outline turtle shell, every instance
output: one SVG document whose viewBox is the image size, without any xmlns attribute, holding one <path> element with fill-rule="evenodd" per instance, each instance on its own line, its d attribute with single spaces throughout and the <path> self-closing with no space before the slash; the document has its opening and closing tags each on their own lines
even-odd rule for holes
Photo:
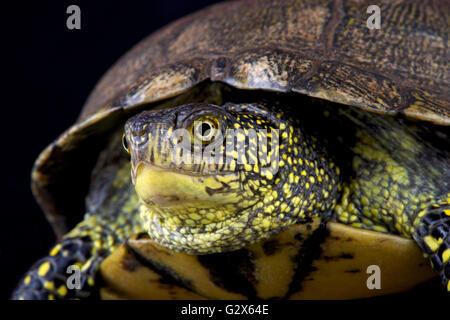
<svg viewBox="0 0 450 320">
<path fill-rule="evenodd" d="M 242 90 L 259 89 L 283 92 L 294 92 L 380 113 L 401 114 L 443 125 L 450 125 L 448 38 L 449 7 L 447 1 L 381 1 L 381 29 L 368 29 L 367 25 L 369 1 L 324 1 L 308 0 L 248 1 L 225 3 L 212 6 L 174 22 L 145 39 L 126 54 L 105 74 L 89 97 L 77 122 L 44 150 L 36 161 L 32 174 L 32 190 L 59 237 L 84 214 L 84 198 L 87 193 L 91 171 L 108 134 L 129 116 L 160 101 L 183 94 L 203 81 L 221 82 Z"/>
</svg>

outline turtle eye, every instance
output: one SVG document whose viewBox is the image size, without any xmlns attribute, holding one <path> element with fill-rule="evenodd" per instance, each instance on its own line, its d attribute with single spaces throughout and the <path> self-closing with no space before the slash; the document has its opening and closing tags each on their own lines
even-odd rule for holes
<svg viewBox="0 0 450 320">
<path fill-rule="evenodd" d="M 125 133 L 124 132 L 122 139 L 122 143 L 123 147 L 127 153 L 130 153 L 128 142 L 127 138 Z"/>
<path fill-rule="evenodd" d="M 204 144 L 210 143 L 214 139 L 217 134 L 217 130 L 219 130 L 219 123 L 217 119 L 209 117 L 197 119 L 194 123 L 192 127 L 192 134 L 195 140 L 199 141 Z"/>
</svg>

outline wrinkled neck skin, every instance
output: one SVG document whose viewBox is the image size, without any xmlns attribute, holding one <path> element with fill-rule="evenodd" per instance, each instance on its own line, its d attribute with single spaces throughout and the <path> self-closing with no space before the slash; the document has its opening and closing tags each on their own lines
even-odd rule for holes
<svg viewBox="0 0 450 320">
<path fill-rule="evenodd" d="M 140 215 L 144 228 L 150 236 L 162 245 L 173 250 L 194 254 L 206 254 L 236 250 L 269 237 L 294 224 L 308 221 L 315 216 L 327 216 L 331 208 L 335 205 L 339 187 L 339 169 L 328 157 L 324 150 L 295 123 L 278 110 L 273 115 L 278 119 L 279 139 L 279 159 L 271 164 L 273 168 L 264 174 L 261 166 L 255 171 L 254 166 L 244 165 L 237 165 L 235 171 L 222 174 L 195 174 L 149 165 L 139 165 L 135 187 L 140 199 Z"/>
</svg>

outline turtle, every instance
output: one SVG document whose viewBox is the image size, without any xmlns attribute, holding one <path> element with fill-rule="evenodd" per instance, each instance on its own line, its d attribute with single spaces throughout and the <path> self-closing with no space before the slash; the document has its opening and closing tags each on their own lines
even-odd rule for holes
<svg viewBox="0 0 450 320">
<path fill-rule="evenodd" d="M 449 129 L 450 121 L 448 49 L 449 6 L 443 1 L 392 1 L 380 3 L 381 28 L 368 28 L 370 1 L 337 0 L 333 1 L 292 0 L 288 1 L 244 1 L 219 3 L 187 16 L 150 35 L 121 58 L 96 85 L 75 124 L 40 154 L 32 170 L 32 191 L 58 236 L 58 243 L 23 276 L 13 294 L 12 299 L 156 298 L 163 299 L 296 299 L 314 297 L 356 298 L 406 291 L 433 277 L 443 284 L 435 288 L 445 295 L 450 291 L 450 198 Z M 376 273 L 382 276 L 383 290 L 377 285 Z"/>
</svg>

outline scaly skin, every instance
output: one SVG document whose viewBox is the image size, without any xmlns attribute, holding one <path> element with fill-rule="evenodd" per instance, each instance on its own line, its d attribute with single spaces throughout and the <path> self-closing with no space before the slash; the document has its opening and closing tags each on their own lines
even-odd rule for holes
<svg viewBox="0 0 450 320">
<path fill-rule="evenodd" d="M 79 241 L 90 246 L 82 261 L 78 261 L 86 272 L 84 276 L 88 293 L 95 286 L 94 279 L 97 263 L 127 237 L 144 230 L 159 243 L 173 250 L 198 254 L 235 250 L 264 239 L 294 224 L 305 222 L 316 216 L 370 230 L 392 233 L 415 239 L 441 276 L 443 284 L 449 289 L 448 281 L 450 274 L 450 220 L 448 142 L 438 149 L 429 138 L 436 136 L 414 123 L 355 110 L 319 107 L 296 114 L 296 109 L 276 103 L 227 103 L 221 107 L 205 104 L 186 105 L 171 109 L 144 112 L 130 119 L 126 125 L 124 142 L 131 155 L 132 176 L 140 203 L 138 215 L 138 202 L 132 192 L 119 192 L 125 204 L 117 206 L 117 191 L 129 184 L 123 174 L 118 173 L 110 193 L 112 210 L 107 214 L 108 204 L 101 205 L 102 214 L 90 214 L 63 241 Z M 207 162 L 204 157 L 193 163 L 187 161 L 178 163 L 171 156 L 177 141 L 170 135 L 177 129 L 187 129 L 193 141 L 198 140 L 192 126 L 195 120 L 206 121 L 227 136 L 225 128 L 242 129 L 235 141 L 244 143 L 245 154 L 229 153 L 231 161 Z M 55 298 L 75 297 L 63 294 L 64 289 L 54 283 L 55 276 L 47 261 L 61 266 L 61 246 L 57 246 L 50 255 L 33 268 L 16 291 L 15 298 Z M 256 140 L 272 136 L 279 137 L 279 155 L 268 145 L 270 163 L 259 162 L 252 164 L 250 160 L 259 157 Z M 226 140 L 216 146 L 215 155 L 226 148 Z M 256 136 L 249 136 L 250 129 L 266 129 L 267 133 L 256 130 Z M 37 280 L 44 284 L 38 289 L 30 289 Z M 123 163 L 117 172 L 125 172 L 130 169 Z M 203 152 L 211 141 L 197 145 Z M 79 253 L 81 249 L 68 252 L 72 256 Z"/>
</svg>

